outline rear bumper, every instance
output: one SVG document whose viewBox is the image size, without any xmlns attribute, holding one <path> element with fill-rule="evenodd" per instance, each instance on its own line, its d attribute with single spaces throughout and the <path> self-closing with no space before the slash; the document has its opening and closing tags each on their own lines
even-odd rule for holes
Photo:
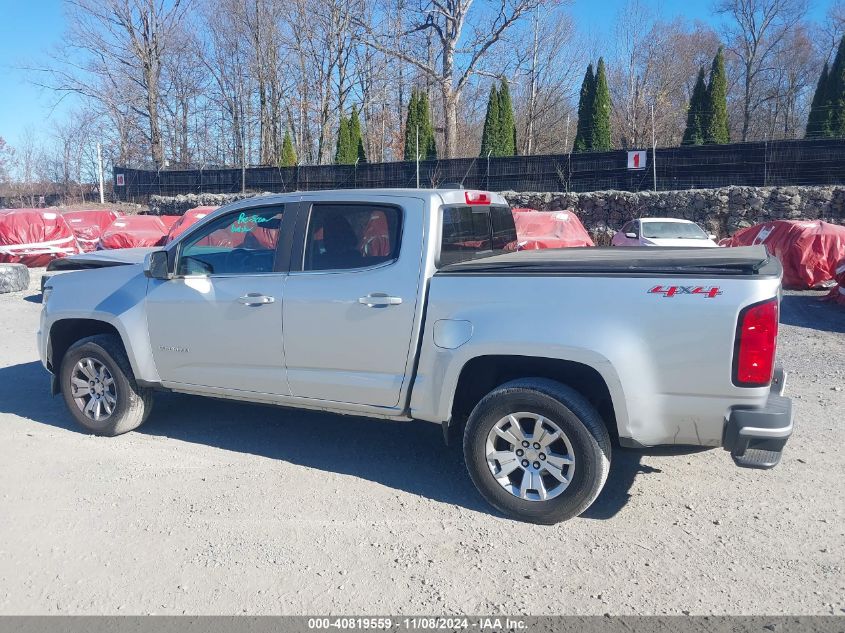
<svg viewBox="0 0 845 633">
<path fill-rule="evenodd" d="M 723 438 L 723 447 L 730 452 L 735 463 L 741 467 L 763 469 L 773 468 L 779 463 L 783 449 L 793 430 L 793 413 L 791 400 L 782 395 L 785 383 L 785 374 L 781 368 L 777 368 L 766 404 L 761 408 L 745 408 L 732 410 L 725 426 Z"/>
</svg>

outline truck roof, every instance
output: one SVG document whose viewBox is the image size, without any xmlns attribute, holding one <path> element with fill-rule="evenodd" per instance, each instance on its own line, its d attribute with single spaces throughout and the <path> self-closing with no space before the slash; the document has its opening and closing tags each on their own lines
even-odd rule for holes
<svg viewBox="0 0 845 633">
<path fill-rule="evenodd" d="M 499 193 L 469 189 L 447 188 L 381 188 L 379 189 L 342 189 L 307 191 L 299 191 L 277 194 L 268 194 L 238 201 L 246 206 L 251 202 L 272 200 L 282 202 L 302 197 L 311 198 L 343 198 L 355 200 L 363 199 L 374 196 L 385 197 L 404 197 L 429 198 L 435 196 L 439 197 L 446 204 L 466 204 L 466 192 L 487 194 L 490 198 L 491 204 L 506 205 L 507 201 Z"/>
</svg>

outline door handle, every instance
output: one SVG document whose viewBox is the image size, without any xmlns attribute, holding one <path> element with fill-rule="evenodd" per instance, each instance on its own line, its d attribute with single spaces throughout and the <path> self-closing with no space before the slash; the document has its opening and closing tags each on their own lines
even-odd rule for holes
<svg viewBox="0 0 845 633">
<path fill-rule="evenodd" d="M 241 304 L 249 306 L 259 306 L 274 303 L 275 297 L 263 295 L 259 293 L 248 293 L 248 294 L 240 297 L 236 300 Z"/>
<path fill-rule="evenodd" d="M 371 293 L 366 296 L 358 298 L 358 303 L 373 308 L 382 308 L 394 305 L 400 305 L 402 302 L 402 298 L 398 297 L 390 296 L 385 293 Z"/>
</svg>

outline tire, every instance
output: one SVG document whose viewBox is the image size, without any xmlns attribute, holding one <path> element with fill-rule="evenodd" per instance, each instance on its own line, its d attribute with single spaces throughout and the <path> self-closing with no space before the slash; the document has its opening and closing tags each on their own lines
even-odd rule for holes
<svg viewBox="0 0 845 633">
<path fill-rule="evenodd" d="M 25 265 L 19 264 L 0 264 L 0 293 L 6 293 L 22 291 L 28 288 L 30 280 L 29 270 Z"/>
<path fill-rule="evenodd" d="M 137 429 L 148 417 L 153 405 L 153 391 L 137 384 L 125 351 L 118 337 L 114 335 L 101 334 L 79 340 L 68 349 L 62 360 L 59 377 L 62 394 L 70 413 L 80 425 L 97 435 L 115 436 Z M 92 393 L 96 389 L 94 396 L 103 401 L 99 409 L 94 408 L 100 419 L 93 419 L 94 411 L 89 416 L 83 409 L 92 399 Z M 94 370 L 95 381 L 89 381 L 92 368 L 105 367 L 105 374 Z M 92 391 L 86 392 L 79 388 L 88 379 Z M 74 379 L 78 387 L 74 392 Z"/>
<path fill-rule="evenodd" d="M 583 395 L 571 388 L 555 381 L 541 378 L 514 380 L 497 388 L 481 400 L 472 412 L 465 428 L 463 445 L 465 461 L 471 478 L 478 490 L 489 503 L 510 518 L 538 524 L 554 524 L 580 515 L 593 503 L 605 484 L 610 467 L 611 443 L 607 430 L 599 414 Z M 512 442 L 502 436 L 516 439 L 519 431 L 523 432 L 522 441 Z M 510 458 L 519 454 L 521 448 L 522 452 L 516 467 Z M 518 431 L 513 424 L 513 414 L 519 419 Z M 488 463 L 488 455 L 503 457 Z M 523 484 L 530 471 L 530 485 Z M 523 449 L 525 440 L 530 445 Z"/>
</svg>

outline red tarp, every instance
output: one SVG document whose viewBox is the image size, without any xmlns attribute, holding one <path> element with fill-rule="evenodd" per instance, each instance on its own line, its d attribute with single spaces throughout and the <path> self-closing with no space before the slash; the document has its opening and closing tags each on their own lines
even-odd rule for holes
<svg viewBox="0 0 845 633">
<path fill-rule="evenodd" d="M 178 218 L 170 227 L 169 233 L 167 237 L 167 243 L 171 242 L 183 233 L 194 224 L 218 208 L 211 206 L 202 206 L 187 210 L 182 216 L 177 216 Z M 167 218 L 172 216 L 163 216 Z"/>
<path fill-rule="evenodd" d="M 120 212 L 109 210 L 78 210 L 63 213 L 65 219 L 73 231 L 83 251 L 88 252 L 94 251 L 104 230 L 116 219 L 122 215 Z"/>
<path fill-rule="evenodd" d="M 825 299 L 834 301 L 842 305 L 845 305 L 845 256 L 837 264 L 834 272 L 837 285 L 833 287 Z"/>
<path fill-rule="evenodd" d="M 534 250 L 547 248 L 592 247 L 594 243 L 576 215 L 570 211 L 558 211 L 544 212 L 518 208 L 512 210 L 518 237 L 518 250 Z"/>
<path fill-rule="evenodd" d="M 173 215 L 162 215 L 158 216 L 164 224 L 168 230 L 181 218 L 181 216 Z"/>
<path fill-rule="evenodd" d="M 42 209 L 12 209 L 0 214 L 0 263 L 22 263 L 29 267 L 45 266 L 54 259 L 80 253 L 81 249 L 70 227 L 59 212 Z"/>
<path fill-rule="evenodd" d="M 769 253 L 780 260 L 784 269 L 783 284 L 785 288 L 806 289 L 820 286 L 834 278 L 837 262 L 845 256 L 845 227 L 820 221 L 775 220 L 743 229 L 728 239 L 720 241 L 721 246 L 739 246 L 765 244 Z"/>
<path fill-rule="evenodd" d="M 117 219 L 108 226 L 100 238 L 99 249 L 113 249 L 143 247 L 155 247 L 163 244 L 169 229 L 160 216 L 144 215 L 128 215 Z"/>
</svg>

